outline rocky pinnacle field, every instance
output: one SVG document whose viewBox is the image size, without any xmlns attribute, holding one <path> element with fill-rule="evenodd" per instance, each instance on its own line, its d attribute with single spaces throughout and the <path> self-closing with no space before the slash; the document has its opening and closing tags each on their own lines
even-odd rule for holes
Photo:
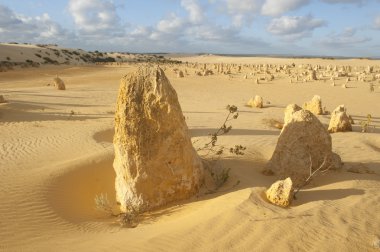
<svg viewBox="0 0 380 252">
<path fill-rule="evenodd" d="M 114 135 L 116 106 L 121 79 L 127 74 L 136 71 L 139 66 L 154 67 L 158 62 L 145 63 L 121 62 L 99 65 L 84 62 L 23 68 L 15 66 L 0 73 L 0 93 L 6 102 L 0 104 L 0 251 L 286 251 L 379 251 L 375 248 L 380 238 L 380 61 L 364 59 L 310 59 L 247 57 L 227 57 L 209 55 L 172 58 L 184 63 L 158 63 L 176 92 L 192 144 L 197 151 L 222 124 L 228 113 L 226 105 L 237 105 L 239 117 L 227 123 L 233 127 L 227 134 L 218 137 L 217 145 L 226 147 L 217 165 L 221 169 L 229 169 L 228 180 L 214 188 L 204 188 L 188 199 L 175 201 L 143 213 L 136 228 L 121 227 L 118 218 L 97 210 L 94 197 L 102 194 L 107 196 L 111 204 L 115 205 Z M 340 105 L 344 105 L 347 113 L 353 120 L 352 131 L 330 133 L 333 152 L 339 155 L 343 163 L 341 168 L 316 174 L 307 185 L 303 187 L 288 207 L 280 207 L 268 202 L 264 191 L 279 179 L 278 174 L 269 176 L 264 171 L 276 148 L 284 121 L 284 111 L 288 104 L 296 104 L 301 107 L 316 95 L 320 97 L 322 113 L 315 116 L 327 131 L 333 111 Z M 234 155 L 227 150 L 237 145 L 245 146 L 244 155 Z M 256 95 L 262 98 L 262 108 L 246 105 Z M 53 83 L 57 76 L 65 83 L 65 90 L 58 90 Z M 25 46 L 24 55 L 36 54 Z"/>
</svg>

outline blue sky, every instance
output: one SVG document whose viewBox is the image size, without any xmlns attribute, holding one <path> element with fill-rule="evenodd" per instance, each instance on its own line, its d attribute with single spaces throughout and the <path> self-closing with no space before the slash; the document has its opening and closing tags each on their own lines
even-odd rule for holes
<svg viewBox="0 0 380 252">
<path fill-rule="evenodd" d="M 33 1 L 17 0 L 0 0 L 0 42 L 56 43 L 62 46 L 94 50 L 140 52 L 164 52 L 258 54 L 280 54 L 374 57 L 380 57 L 380 0 L 138 0 L 37 0 Z"/>
</svg>

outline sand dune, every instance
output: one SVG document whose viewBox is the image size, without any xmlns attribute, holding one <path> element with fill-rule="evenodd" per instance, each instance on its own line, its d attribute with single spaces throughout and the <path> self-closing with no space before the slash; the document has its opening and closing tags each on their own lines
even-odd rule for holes
<svg viewBox="0 0 380 252">
<path fill-rule="evenodd" d="M 57 66 L 0 73 L 0 92 L 9 103 L 0 104 L 0 251 L 11 251 L 82 251 L 314 251 L 377 251 L 371 246 L 380 234 L 380 121 L 380 88 L 370 94 L 367 85 L 357 81 L 350 82 L 350 88 L 332 87 L 329 82 L 318 81 L 292 84 L 285 78 L 276 79 L 272 82 L 256 85 L 251 77 L 243 79 L 244 73 L 231 75 L 196 76 L 189 70 L 190 75 L 178 79 L 171 66 L 167 66 L 166 73 L 177 92 L 193 140 L 205 140 L 222 122 L 226 114 L 225 106 L 232 103 L 239 107 L 240 115 L 234 122 L 232 132 L 219 138 L 220 144 L 227 146 L 238 144 L 248 147 L 243 157 L 224 154 L 221 164 L 231 169 L 230 180 L 214 194 L 201 194 L 193 198 L 144 215 L 141 224 L 133 229 L 121 228 L 116 219 L 96 210 L 94 200 L 95 194 L 106 193 L 110 199 L 115 199 L 112 142 L 115 105 L 120 77 L 136 68 L 132 64 L 113 67 L 90 66 Z M 265 124 L 262 120 L 273 118 L 282 120 L 285 106 L 290 103 L 301 104 L 316 95 L 321 95 L 324 106 L 330 111 L 340 104 L 344 104 L 355 121 L 363 120 L 371 113 L 375 130 L 362 134 L 359 123 L 355 124 L 352 132 L 332 134 L 333 150 L 339 154 L 345 164 L 342 171 L 333 171 L 315 178 L 310 185 L 300 192 L 290 208 L 284 209 L 268 203 L 263 197 L 263 191 L 277 179 L 272 176 L 265 176 L 260 172 L 274 151 L 280 131 Z M 374 65 L 380 62 L 362 60 L 328 61 L 316 59 L 298 59 L 231 58 L 211 56 L 185 59 L 190 62 L 280 63 L 345 64 L 360 66 Z M 263 109 L 245 107 L 246 102 L 256 94 L 262 96 L 266 105 Z M 48 85 L 57 73 L 64 80 L 67 90 L 59 91 Z M 350 168 L 363 166 L 373 172 L 360 174 L 346 171 Z M 318 117 L 327 128 L 330 116 L 323 115 Z"/>
</svg>

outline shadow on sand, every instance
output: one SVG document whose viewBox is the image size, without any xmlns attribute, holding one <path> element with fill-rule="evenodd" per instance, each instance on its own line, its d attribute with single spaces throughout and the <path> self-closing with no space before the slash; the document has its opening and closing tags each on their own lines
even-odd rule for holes
<svg viewBox="0 0 380 252">
<path fill-rule="evenodd" d="M 75 113 L 75 109 L 77 104 L 67 104 L 72 107 L 73 113 L 69 112 L 61 112 L 58 109 L 57 112 L 46 112 L 45 110 L 51 108 L 47 105 L 52 105 L 48 103 L 19 102 L 17 102 L 10 102 L 6 104 L 3 104 L 0 113 L 0 122 L 22 122 L 45 121 L 70 120 L 75 121 L 82 121 L 90 119 L 97 119 L 101 118 L 110 117 L 110 115 L 104 114 L 95 114 Z M 58 105 L 64 105 L 63 103 Z M 80 107 L 84 107 L 81 104 Z M 87 105 L 90 107 L 91 105 Z"/>
</svg>

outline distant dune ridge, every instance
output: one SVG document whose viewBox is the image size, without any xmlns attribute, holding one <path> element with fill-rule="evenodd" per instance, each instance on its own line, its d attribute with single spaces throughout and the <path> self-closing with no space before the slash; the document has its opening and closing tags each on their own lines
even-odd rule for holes
<svg viewBox="0 0 380 252">
<path fill-rule="evenodd" d="M 58 47 L 61 58 L 54 56 L 54 45 L 5 45 L 0 46 L 0 61 L 5 70 L 0 73 L 0 93 L 6 101 L 0 105 L 0 251 L 83 251 L 377 251 L 380 243 L 380 193 L 380 109 L 380 61 L 363 59 L 281 58 L 255 57 L 229 57 L 214 55 L 190 55 L 179 57 L 155 55 L 130 55 L 134 60 L 78 64 L 73 54 L 69 64 L 43 63 L 37 68 L 17 64 L 28 60 L 42 62 L 44 57 L 63 62 L 66 54 Z M 237 105 L 239 117 L 230 121 L 232 128 L 228 134 L 218 137 L 217 147 L 226 147 L 220 156 L 211 155 L 207 158 L 218 160 L 214 169 L 224 169 L 221 186 L 216 189 L 205 186 L 197 194 L 195 179 L 193 189 L 183 194 L 169 190 L 174 184 L 184 186 L 186 191 L 192 169 L 180 169 L 180 164 L 198 163 L 197 150 L 210 140 L 210 135 L 225 121 L 227 105 Z M 152 208 L 141 215 L 136 228 L 121 228 L 117 217 L 98 210 L 95 199 L 102 195 L 103 203 L 118 211 L 116 179 L 125 188 L 129 180 L 131 188 L 148 195 L 142 202 L 152 202 Z M 322 114 L 315 114 L 298 106 L 318 94 L 321 104 L 315 103 Z M 245 106 L 248 100 L 258 94 L 264 99 L 262 108 Z M 58 91 L 50 84 L 57 75 L 66 84 L 66 91 Z M 316 173 L 297 193 L 298 187 L 311 172 L 321 166 L 328 171 Z M 229 152 L 237 145 L 245 146 L 244 155 L 237 156 Z M 270 163 L 275 163 L 272 177 L 261 172 Z M 138 68 L 148 66 L 156 70 L 139 74 Z M 342 169 L 332 170 L 327 162 L 342 164 Z M 131 193 L 130 199 L 139 204 L 139 195 Z M 348 116 L 352 131 L 338 131 L 349 128 L 344 113 Z M 160 60 L 160 70 L 150 63 Z M 177 78 L 178 71 L 183 71 L 184 77 Z M 128 170 L 132 179 L 124 180 Z M 117 99 L 120 86 L 124 93 Z M 116 159 L 117 173 L 112 167 Z M 282 174 L 284 180 L 276 183 Z M 326 154 L 329 159 L 323 164 Z"/>
<path fill-rule="evenodd" d="M 58 65 L 62 64 L 67 65 L 105 64 L 115 64 L 123 62 L 144 62 L 159 63 L 172 62 L 161 55 L 149 54 L 150 55 L 127 53 L 111 52 L 87 51 L 80 49 L 63 48 L 53 44 L 30 44 L 8 43 L 0 43 L 0 72 L 8 71 L 16 67 L 26 68 L 27 67 L 38 67 L 42 65 Z"/>
</svg>

